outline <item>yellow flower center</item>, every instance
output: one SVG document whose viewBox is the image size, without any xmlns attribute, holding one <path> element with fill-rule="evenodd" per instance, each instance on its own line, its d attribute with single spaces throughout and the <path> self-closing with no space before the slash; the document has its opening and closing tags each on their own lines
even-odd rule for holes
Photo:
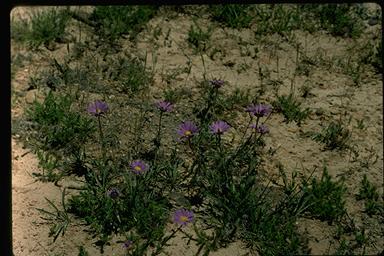
<svg viewBox="0 0 384 256">
<path fill-rule="evenodd" d="M 136 166 L 133 168 L 137 171 L 142 171 L 142 168 L 140 166 Z"/>
<path fill-rule="evenodd" d="M 188 222 L 188 220 L 189 220 L 187 216 L 181 216 L 180 219 L 181 222 Z"/>
<path fill-rule="evenodd" d="M 191 131 L 187 130 L 184 132 L 185 137 L 186 136 L 190 136 L 192 134 Z"/>
</svg>

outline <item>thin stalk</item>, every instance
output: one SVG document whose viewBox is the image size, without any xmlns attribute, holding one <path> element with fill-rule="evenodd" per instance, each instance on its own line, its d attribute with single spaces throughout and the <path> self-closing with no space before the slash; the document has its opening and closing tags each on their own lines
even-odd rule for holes
<svg viewBox="0 0 384 256">
<path fill-rule="evenodd" d="M 204 58 L 202 54 L 200 53 L 201 58 L 202 60 L 204 71 L 203 76 L 205 82 L 206 80 L 206 68 Z"/>
<path fill-rule="evenodd" d="M 155 252 L 152 253 L 152 256 L 157 255 L 158 255 L 169 240 L 180 230 L 181 230 L 182 226 L 181 224 L 176 230 L 172 230 L 174 231 L 168 236 L 164 238 L 161 242 L 161 243 L 160 247 L 157 247 Z"/>
<path fill-rule="evenodd" d="M 163 111 L 161 111 L 160 114 L 158 128 L 156 141 L 157 143 L 156 145 L 158 150 L 159 146 L 160 148 L 161 142 L 161 129 L 162 121 Z"/>
<path fill-rule="evenodd" d="M 219 149 L 220 155 L 222 155 L 222 147 L 221 140 L 221 136 L 219 133 L 217 136 L 217 145 Z"/>
<path fill-rule="evenodd" d="M 106 156 L 105 143 L 104 136 L 103 134 L 101 122 L 101 116 L 97 116 L 98 121 L 99 133 L 100 135 L 101 149 L 103 157 L 104 161 Z"/>
</svg>

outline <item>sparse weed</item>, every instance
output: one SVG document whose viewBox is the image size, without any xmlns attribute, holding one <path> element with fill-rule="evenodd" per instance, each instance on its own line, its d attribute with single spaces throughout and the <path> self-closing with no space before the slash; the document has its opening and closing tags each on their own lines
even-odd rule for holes
<svg viewBox="0 0 384 256">
<path fill-rule="evenodd" d="M 144 25 L 155 15 L 157 8 L 153 6 L 97 6 L 96 7 L 91 15 L 90 19 L 96 23 L 96 30 L 99 35 L 109 40 L 113 41 L 117 39 L 121 36 L 125 34 L 129 34 L 129 37 L 132 39 L 136 38 L 137 34 L 142 30 Z"/>
<path fill-rule="evenodd" d="M 358 17 L 355 6 L 350 4 L 306 4 L 301 6 L 301 11 L 306 13 L 309 21 L 310 17 L 314 18 L 319 22 L 320 28 L 324 29 L 330 32 L 332 35 L 339 36 L 358 37 L 362 32 L 363 26 L 362 19 Z"/>
<path fill-rule="evenodd" d="M 361 186 L 359 190 L 359 193 L 355 197 L 359 200 L 365 200 L 365 210 L 367 214 L 371 216 L 375 214 L 378 214 L 384 210 L 383 206 L 378 202 L 379 197 L 379 193 L 377 192 L 377 188 L 371 183 L 369 181 L 366 174 L 365 174 L 361 182 Z"/>
<path fill-rule="evenodd" d="M 307 83 L 305 83 L 301 88 L 299 88 L 300 93 L 301 91 L 301 97 L 306 98 L 310 96 L 314 96 L 311 92 L 311 91 L 313 88 L 312 86 Z"/>
<path fill-rule="evenodd" d="M 37 155 L 39 162 L 39 167 L 43 170 L 42 174 L 38 173 L 33 173 L 31 174 L 38 178 L 42 181 L 53 182 L 60 180 L 61 177 L 63 177 L 63 174 L 59 174 L 55 172 L 59 166 L 59 162 L 57 158 L 52 154 L 39 150 L 41 151 L 37 151 Z"/>
<path fill-rule="evenodd" d="M 54 243 L 61 233 L 63 237 L 64 235 L 66 230 L 70 224 L 71 222 L 70 218 L 67 212 L 65 201 L 65 188 L 62 192 L 62 196 L 61 201 L 63 209 L 64 210 L 60 210 L 53 202 L 46 198 L 45 198 L 49 204 L 54 210 L 55 211 L 46 211 L 48 210 L 38 208 L 37 210 L 39 211 L 47 217 L 40 217 L 43 219 L 47 221 L 49 222 L 47 223 L 53 224 L 50 230 L 49 237 L 53 236 L 53 241 Z"/>
<path fill-rule="evenodd" d="M 11 26 L 12 30 L 12 38 L 19 41 L 26 42 L 33 48 L 37 48 L 42 44 L 50 49 L 50 44 L 62 40 L 65 36 L 65 30 L 70 17 L 67 11 L 68 10 L 64 10 L 55 8 L 50 9 L 45 11 L 39 12 L 34 13 L 31 17 L 29 22 L 25 20 L 20 21 L 15 23 Z"/>
<path fill-rule="evenodd" d="M 300 61 L 297 66 L 295 72 L 297 75 L 301 75 L 308 76 L 311 74 L 313 68 L 316 64 L 316 62 L 312 60 L 312 59 L 305 55 L 301 57 Z"/>
<path fill-rule="evenodd" d="M 375 68 L 377 72 L 382 72 L 383 70 L 383 65 L 382 58 L 383 60 L 382 43 L 382 36 L 380 33 L 379 37 L 374 40 L 369 40 L 363 48 L 362 47 L 361 61 L 366 64 L 370 64 Z"/>
<path fill-rule="evenodd" d="M 232 28 L 238 28 L 238 29 L 242 28 L 249 27 L 251 23 L 253 18 L 250 12 L 251 7 L 250 5 L 234 4 L 226 4 L 222 5 L 214 5 L 210 7 L 213 17 L 216 20 L 223 23 L 228 26 Z"/>
<path fill-rule="evenodd" d="M 37 126 L 35 129 L 39 131 L 36 135 L 38 141 L 44 142 L 41 149 L 46 150 L 55 150 L 69 147 L 74 144 L 78 144 L 82 145 L 92 133 L 93 127 L 91 121 L 85 118 L 78 113 L 73 111 L 71 108 L 72 104 L 72 100 L 69 95 L 64 96 L 56 95 L 50 91 L 43 102 L 44 103 L 35 102 L 32 108 L 28 112 L 29 117 Z"/>
<path fill-rule="evenodd" d="M 83 247 L 85 246 L 80 246 L 78 247 L 79 251 L 78 256 L 89 256 L 89 255 L 85 248 Z"/>
<path fill-rule="evenodd" d="M 161 74 L 163 82 L 164 81 L 166 81 L 167 84 L 170 84 L 180 76 L 183 74 L 189 74 L 191 70 L 191 64 L 189 61 L 186 66 L 181 66 L 181 65 L 175 68 L 167 70 L 164 74 Z"/>
<path fill-rule="evenodd" d="M 313 136 L 312 138 L 313 140 L 321 142 L 325 144 L 326 148 L 331 150 L 338 149 L 344 149 L 348 147 L 348 142 L 351 135 L 350 136 L 350 131 L 344 127 L 343 126 L 340 122 L 331 122 L 327 127 L 323 129 L 322 133 L 318 133 Z"/>
<path fill-rule="evenodd" d="M 357 119 L 356 121 L 357 123 L 356 128 L 357 128 L 361 130 L 366 130 L 367 126 L 366 128 L 365 119 L 366 118 L 361 118 L 363 119 Z"/>
<path fill-rule="evenodd" d="M 291 31 L 300 27 L 301 23 L 300 17 L 298 11 L 293 6 L 285 5 L 287 6 L 279 5 L 259 5 L 255 8 L 256 16 L 256 29 L 255 33 L 257 36 L 264 35 L 271 33 L 276 33 L 283 34 Z"/>
<path fill-rule="evenodd" d="M 152 81 L 152 75 L 147 69 L 146 62 L 139 59 L 139 58 L 131 56 L 132 57 L 120 57 L 120 56 L 116 59 L 109 59 L 108 64 L 108 68 L 106 72 L 108 76 L 111 81 L 117 82 L 117 88 L 119 92 L 133 94 L 138 92 L 147 88 L 151 85 Z"/>
<path fill-rule="evenodd" d="M 307 118 L 310 113 L 310 109 L 308 108 L 301 110 L 300 105 L 301 107 L 301 103 L 297 101 L 294 97 L 292 93 L 287 96 L 283 95 L 284 96 L 278 96 L 276 101 L 272 103 L 277 112 L 281 112 L 284 116 L 287 123 L 288 122 L 294 121 L 299 125 Z"/>
<path fill-rule="evenodd" d="M 359 200 L 366 199 L 370 199 L 376 201 L 379 199 L 379 193 L 377 192 L 377 188 L 370 182 L 369 181 L 366 174 L 365 173 L 361 182 L 361 186 L 359 192 L 359 194 L 355 197 Z"/>
<path fill-rule="evenodd" d="M 250 95 L 249 90 L 243 90 L 239 88 L 237 88 L 229 95 L 223 100 L 223 104 L 227 110 L 230 110 L 238 108 L 244 106 L 249 102 L 250 102 Z"/>
<path fill-rule="evenodd" d="M 188 32 L 188 36 L 187 40 L 194 48 L 197 52 L 203 52 L 209 49 L 209 42 L 211 35 L 212 31 L 212 27 L 208 27 L 207 31 L 203 31 L 203 30 L 195 21 L 193 26 L 192 24 Z"/>
<path fill-rule="evenodd" d="M 321 179 L 319 180 L 313 178 L 310 184 L 303 183 L 303 188 L 304 194 L 307 199 L 309 203 L 308 210 L 314 217 L 331 222 L 339 220 L 346 212 L 345 207 L 345 196 L 346 188 L 342 181 L 332 181 L 331 177 L 328 173 L 327 169 L 324 167 Z"/>
</svg>

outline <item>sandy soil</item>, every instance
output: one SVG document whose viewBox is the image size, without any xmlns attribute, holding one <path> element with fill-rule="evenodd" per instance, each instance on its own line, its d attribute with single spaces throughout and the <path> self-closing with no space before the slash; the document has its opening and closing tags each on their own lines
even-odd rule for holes
<svg viewBox="0 0 384 256">
<path fill-rule="evenodd" d="M 276 165 L 282 163 L 289 172 L 296 168 L 304 172 L 326 164 L 332 177 L 344 176 L 349 190 L 347 208 L 351 215 L 356 218 L 358 226 L 375 226 L 369 233 L 374 245 L 367 249 L 366 254 L 374 254 L 383 250 L 382 237 L 383 228 L 379 220 L 365 218 L 361 212 L 363 204 L 353 199 L 358 190 L 363 174 L 367 174 L 370 181 L 380 188 L 379 193 L 383 193 L 382 185 L 383 175 L 383 95 L 382 78 L 367 71 L 361 87 L 354 87 L 350 77 L 324 68 L 315 68 L 308 77 L 300 76 L 295 77 L 295 86 L 300 89 L 309 79 L 313 86 L 311 98 L 303 102 L 303 106 L 326 113 L 320 116 L 313 113 L 305 123 L 300 127 L 292 123 L 283 125 L 283 115 L 273 115 L 269 122 L 272 131 L 266 142 L 276 153 L 265 166 L 272 176 L 276 175 Z M 98 248 L 94 245 L 95 239 L 86 231 L 86 227 L 75 221 L 68 229 L 64 237 L 60 237 L 54 244 L 49 236 L 49 225 L 45 224 L 36 208 L 50 209 L 45 197 L 59 204 L 63 189 L 53 184 L 39 182 L 32 176 L 32 172 L 39 172 L 36 156 L 23 147 L 16 133 L 12 139 L 12 190 L 13 246 L 15 256 L 66 255 L 78 255 L 78 246 L 84 246 L 90 255 L 100 255 Z M 240 33 L 230 29 L 216 29 L 212 36 L 212 41 L 222 52 L 212 59 L 206 58 L 207 73 L 213 77 L 219 77 L 238 87 L 256 89 L 255 83 L 260 80 L 257 73 L 258 63 L 253 60 L 252 56 L 243 56 L 238 46 L 238 37 L 245 41 L 251 41 L 252 32 L 246 29 Z M 169 45 L 157 49 L 155 53 L 157 57 L 157 70 L 171 70 L 190 61 L 193 67 L 190 75 L 182 74 L 175 83 L 175 87 L 193 87 L 194 79 L 199 79 L 203 71 L 200 56 L 193 55 L 186 42 L 186 34 L 192 23 L 191 18 L 180 15 L 172 19 L 155 18 L 149 23 L 150 29 L 161 27 L 164 34 L 170 27 Z M 347 154 L 322 150 L 322 145 L 303 136 L 306 132 L 320 131 L 323 124 L 345 114 L 352 116 L 352 122 L 346 126 L 353 130 L 352 139 L 360 155 L 354 158 Z M 36 65 L 44 65 L 44 57 L 38 56 L 33 63 L 18 70 L 12 82 L 12 88 L 16 95 L 12 101 L 12 115 L 14 119 L 23 114 L 24 110 L 35 96 L 28 89 L 28 79 L 36 70 Z M 298 40 L 306 41 L 309 56 L 321 50 L 328 56 L 342 56 L 351 42 L 334 38 L 324 34 L 312 35 L 298 31 L 294 33 Z M 329 235 L 332 230 L 328 225 L 316 220 L 303 219 L 298 221 L 298 226 L 311 237 L 310 246 L 314 255 L 325 254 L 330 247 L 335 248 Z M 289 85 L 294 62 L 291 58 L 294 54 L 294 49 L 282 43 L 278 52 L 279 56 L 280 70 L 272 72 L 272 78 L 279 78 L 285 84 Z M 194 255 L 197 249 L 194 245 L 188 246 L 181 236 L 171 240 L 172 245 L 166 250 L 172 255 Z M 220 250 L 210 255 L 245 255 L 247 251 L 241 243 L 234 243 L 228 248 Z M 278 66 L 271 50 L 266 47 L 261 49 L 259 63 L 273 67 Z M 106 250 L 104 255 L 123 255 L 124 251 L 116 238 Z M 169 85 L 157 73 L 153 93 L 160 91 Z M 136 48 L 154 51 L 149 39 L 143 36 Z M 224 64 L 231 63 L 246 63 L 251 66 L 247 71 L 241 72 Z M 14 8 L 13 17 L 27 17 L 28 8 Z M 366 129 L 362 130 L 355 128 L 357 120 L 365 119 Z M 289 92 L 289 86 L 281 86 L 278 91 L 279 95 Z M 271 93 L 264 96 L 264 101 L 271 101 L 276 97 Z M 53 53 L 60 57 L 60 51 L 64 51 L 65 46 L 61 46 Z M 12 46 L 13 53 L 26 51 L 16 46 Z M 361 165 L 364 161 L 369 165 L 368 169 Z M 276 38 L 270 37 L 265 39 L 274 42 Z M 166 40 L 163 34 L 158 41 Z M 208 21 L 201 19 L 200 24 Z M 373 161 L 376 155 L 378 161 Z"/>
</svg>

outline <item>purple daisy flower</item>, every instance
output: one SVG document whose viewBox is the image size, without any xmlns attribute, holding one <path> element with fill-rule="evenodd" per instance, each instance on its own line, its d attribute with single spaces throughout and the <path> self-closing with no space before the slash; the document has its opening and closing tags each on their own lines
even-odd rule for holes
<svg viewBox="0 0 384 256">
<path fill-rule="evenodd" d="M 132 171 L 136 174 L 142 174 L 147 171 L 149 167 L 148 166 L 146 163 L 141 160 L 135 160 L 137 161 L 133 161 L 130 165 Z"/>
<path fill-rule="evenodd" d="M 218 79 L 214 79 L 210 81 L 210 84 L 215 88 L 219 88 L 223 86 L 224 84 L 224 80 Z"/>
<path fill-rule="evenodd" d="M 220 135 L 227 131 L 230 127 L 225 121 L 217 121 L 212 124 L 211 123 L 210 129 L 212 133 Z"/>
<path fill-rule="evenodd" d="M 178 211 L 177 209 L 173 215 L 173 222 L 180 225 L 185 226 L 189 223 L 191 223 L 194 219 L 194 215 L 192 211 L 189 211 L 185 209 L 179 209 Z"/>
<path fill-rule="evenodd" d="M 108 104 L 104 102 L 99 100 L 97 100 L 93 103 L 89 104 L 88 108 L 87 109 L 88 113 L 89 113 L 95 116 L 99 116 L 106 113 L 109 109 Z"/>
<path fill-rule="evenodd" d="M 171 112 L 173 109 L 173 104 L 169 102 L 165 101 L 160 101 L 156 103 L 156 106 L 160 111 L 165 112 Z"/>
<path fill-rule="evenodd" d="M 108 188 L 107 194 L 110 198 L 114 199 L 118 198 L 121 194 L 119 190 L 117 188 L 113 187 L 109 189 Z"/>
<path fill-rule="evenodd" d="M 129 240 L 127 240 L 123 243 L 122 247 L 125 249 L 130 249 L 131 245 L 132 247 L 133 241 Z"/>
<path fill-rule="evenodd" d="M 181 136 L 181 139 L 188 139 L 192 137 L 197 133 L 199 129 L 198 128 L 194 123 L 190 121 L 186 121 L 180 125 L 178 131 L 177 129 L 177 133 Z"/>
<path fill-rule="evenodd" d="M 266 125 L 262 124 L 258 126 L 255 125 L 257 124 L 252 124 L 251 127 L 252 128 L 257 130 L 255 131 L 261 134 L 265 134 L 269 132 L 269 128 Z"/>
<path fill-rule="evenodd" d="M 251 104 L 246 108 L 246 112 L 249 112 L 258 117 L 261 117 L 266 116 L 271 113 L 272 109 L 273 108 L 269 105 L 263 104 Z"/>
</svg>

